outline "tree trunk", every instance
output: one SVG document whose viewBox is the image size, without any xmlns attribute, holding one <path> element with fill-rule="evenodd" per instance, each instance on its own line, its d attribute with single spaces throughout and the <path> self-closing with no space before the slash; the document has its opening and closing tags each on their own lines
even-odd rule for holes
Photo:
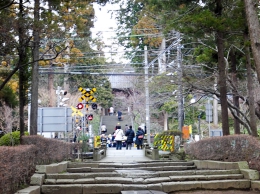
<svg viewBox="0 0 260 194">
<path fill-rule="evenodd" d="M 33 50 L 33 61 L 34 61 L 32 69 L 32 76 L 31 95 L 31 106 L 30 125 L 30 135 L 37 135 L 37 128 L 38 108 L 38 82 L 39 84 L 38 75 L 38 70 L 39 50 L 39 44 L 40 40 L 39 33 L 39 0 L 35 0 L 34 3 L 34 24 L 33 35 L 34 39 Z"/>
<path fill-rule="evenodd" d="M 236 55 L 233 49 L 232 49 L 230 53 L 231 65 L 231 69 L 232 83 L 234 88 L 232 89 L 233 97 L 233 103 L 236 108 L 239 109 L 239 96 L 237 94 L 238 79 L 237 78 L 237 64 Z M 240 134 L 240 126 L 239 122 L 237 118 L 234 118 L 234 128 L 235 134 Z M 239 111 L 236 111 L 237 116 L 239 117 Z"/>
<path fill-rule="evenodd" d="M 26 67 L 25 66 L 27 58 L 26 54 L 26 50 L 25 31 L 23 24 L 25 23 L 23 21 L 24 17 L 23 0 L 20 0 L 19 3 L 19 26 L 18 28 L 19 44 L 18 52 L 19 58 L 18 64 L 19 72 L 19 116 L 20 116 L 19 120 L 20 140 L 21 145 L 22 143 L 22 138 L 21 138 L 24 134 L 25 125 L 24 122 L 25 119 L 24 116 L 25 98 L 25 89 L 27 88 L 24 88 L 27 80 L 26 81 L 25 71 Z"/>
<path fill-rule="evenodd" d="M 227 92 L 226 79 L 226 65 L 224 57 L 224 40 L 223 42 L 224 37 L 223 32 L 219 31 L 216 31 L 216 38 L 218 53 L 218 64 L 219 76 L 218 85 L 220 93 L 221 114 L 222 118 L 222 125 L 223 135 L 229 135 L 230 133 L 229 129 L 228 114 Z M 217 0 L 216 3 L 216 8 L 215 12 L 217 16 L 221 16 L 222 14 L 222 5 L 221 0 Z"/>
<path fill-rule="evenodd" d="M 248 92 L 249 110 L 250 124 L 249 124 L 251 129 L 252 135 L 253 136 L 257 137 L 258 136 L 257 131 L 256 116 L 255 111 L 255 107 L 254 90 L 254 86 L 252 76 L 253 78 L 252 74 L 253 72 L 251 66 L 250 54 L 250 50 L 248 46 L 247 45 L 245 49 L 246 55 L 246 59 L 247 77 L 247 84 Z M 245 42 L 249 41 L 248 40 L 248 36 L 246 33 L 244 36 Z"/>
<path fill-rule="evenodd" d="M 258 81 L 260 84 L 260 26 L 258 14 L 257 9 L 258 5 L 258 1 L 254 0 L 244 0 L 245 5 L 245 9 L 248 27 L 249 29 L 249 33 L 252 51 L 255 64 Z"/>
</svg>

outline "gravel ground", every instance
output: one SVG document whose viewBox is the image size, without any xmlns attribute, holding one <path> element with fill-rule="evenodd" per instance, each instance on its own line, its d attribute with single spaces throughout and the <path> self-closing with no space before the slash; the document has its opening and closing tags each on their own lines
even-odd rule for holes
<svg viewBox="0 0 260 194">
<path fill-rule="evenodd" d="M 185 192 L 184 191 L 182 192 L 176 192 L 170 194 L 259 194 L 260 192 L 260 191 L 250 191 L 236 190 L 220 191 L 204 190 L 200 191 L 193 191 L 187 192 L 189 191 Z"/>
</svg>

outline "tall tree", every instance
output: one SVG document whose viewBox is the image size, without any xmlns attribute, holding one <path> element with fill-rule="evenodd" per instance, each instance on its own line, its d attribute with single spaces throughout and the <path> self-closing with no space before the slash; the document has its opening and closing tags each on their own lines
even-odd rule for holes
<svg viewBox="0 0 260 194">
<path fill-rule="evenodd" d="M 27 97 L 26 93 L 28 90 L 28 49 L 30 38 L 28 37 L 27 39 L 26 28 L 24 4 L 24 0 L 20 0 L 19 2 L 18 25 L 18 34 L 19 40 L 18 51 L 19 59 L 18 63 L 19 73 L 19 111 L 20 121 L 19 126 L 20 132 L 20 136 L 24 135 L 25 127 L 24 118 L 25 120 L 24 113 L 24 108 L 27 102 Z M 20 138 L 21 140 L 22 142 L 22 138 Z"/>
<path fill-rule="evenodd" d="M 260 40 L 260 24 L 257 10 L 259 5 L 259 1 L 255 0 L 244 0 L 245 5 L 245 9 L 248 27 L 249 29 L 249 34 L 252 51 L 255 64 L 256 74 L 257 72 L 258 82 L 260 83 Z"/>
<path fill-rule="evenodd" d="M 252 69 L 249 45 L 248 44 L 249 37 L 247 32 L 244 33 L 245 47 L 246 64 L 247 74 L 247 79 L 248 97 L 249 115 L 250 121 L 250 125 L 249 123 L 252 133 L 252 135 L 256 137 L 258 136 L 257 131 L 257 126 L 255 110 L 255 104 L 254 91 L 254 87 L 252 75 Z"/>
<path fill-rule="evenodd" d="M 38 109 L 38 86 L 39 82 L 38 77 L 38 67 L 39 55 L 40 37 L 39 33 L 40 25 L 39 27 L 40 11 L 40 4 L 39 0 L 35 0 L 34 5 L 34 16 L 33 35 L 33 47 L 32 51 L 33 55 L 32 77 L 31 92 L 31 108 L 30 113 L 31 111 L 30 118 L 30 135 L 36 135 L 37 133 L 37 129 Z"/>
<path fill-rule="evenodd" d="M 238 62 L 236 58 L 236 54 L 237 54 L 234 50 L 234 48 L 232 48 L 230 52 L 230 59 L 231 67 L 230 67 L 232 83 L 234 87 L 233 87 L 232 91 L 233 95 L 233 103 L 235 107 L 239 110 L 239 96 L 237 95 L 238 91 L 237 92 L 238 85 L 237 66 Z M 236 116 L 234 119 L 234 128 L 235 134 L 240 134 L 240 128 L 239 121 Z M 239 111 L 236 111 L 237 116 L 239 117 Z"/>
<path fill-rule="evenodd" d="M 224 55 L 224 32 L 221 26 L 220 28 L 216 30 L 216 40 L 218 52 L 218 70 L 219 72 L 218 85 L 220 93 L 221 112 L 222 118 L 222 125 L 223 135 L 229 135 L 230 133 L 229 129 L 228 116 L 228 106 L 227 99 L 226 72 L 226 65 Z M 215 11 L 216 17 L 222 20 L 223 16 L 222 14 L 223 10 L 222 0 L 216 0 Z"/>
</svg>

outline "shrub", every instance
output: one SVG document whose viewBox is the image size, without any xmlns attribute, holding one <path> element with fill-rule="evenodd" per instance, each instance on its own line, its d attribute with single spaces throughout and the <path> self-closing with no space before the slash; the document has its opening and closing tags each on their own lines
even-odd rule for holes
<svg viewBox="0 0 260 194">
<path fill-rule="evenodd" d="M 230 136 L 215 137 L 204 139 L 194 143 L 184 144 L 184 148 L 186 153 L 193 159 L 204 160 L 208 160 L 227 161 L 229 162 L 246 161 L 249 163 L 249 167 L 256 170 L 260 171 L 260 143 L 258 139 L 250 135 L 228 135 Z"/>
<path fill-rule="evenodd" d="M 161 132 L 163 133 L 159 133 L 162 135 L 167 135 L 180 136 L 182 135 L 182 132 L 178 130 L 169 130 L 165 131 Z"/>
<path fill-rule="evenodd" d="M 20 144 L 20 131 L 13 131 L 15 132 L 8 133 L 1 137 L 0 140 L 0 146 L 15 146 Z M 25 132 L 25 135 L 29 135 L 29 133 L 27 132 Z"/>
<path fill-rule="evenodd" d="M 30 181 L 30 177 L 35 173 L 35 169 L 36 165 L 34 162 L 35 155 L 36 151 L 36 147 L 32 145 L 28 146 L 21 145 L 17 146 L 1 146 L 0 149 L 0 163 L 2 167 L 1 170 L 0 193 L 3 194 L 11 194 L 15 193 L 19 189 L 21 185 L 29 185 Z"/>
<path fill-rule="evenodd" d="M 28 136 L 24 136 L 22 141 L 24 145 L 34 145 L 36 146 L 36 150 L 35 163 L 40 164 L 49 164 L 55 162 L 59 162 L 64 160 L 68 160 L 72 158 L 72 150 L 79 147 L 82 148 L 76 143 L 70 143 L 62 141 L 55 139 L 45 138 L 39 135 L 32 135 Z"/>
</svg>

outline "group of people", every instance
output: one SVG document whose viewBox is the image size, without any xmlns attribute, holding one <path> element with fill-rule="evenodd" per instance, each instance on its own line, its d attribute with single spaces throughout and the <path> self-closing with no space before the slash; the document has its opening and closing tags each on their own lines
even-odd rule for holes
<svg viewBox="0 0 260 194">
<path fill-rule="evenodd" d="M 134 142 L 136 145 L 138 150 L 141 149 L 142 149 L 143 141 L 145 135 L 145 131 L 143 130 L 141 126 L 139 126 L 137 131 L 135 132 L 132 127 L 132 126 L 125 125 L 125 129 L 123 130 L 120 125 L 115 127 L 115 131 L 111 136 L 110 134 L 107 138 L 105 137 L 106 129 L 105 128 L 102 124 L 101 129 L 101 140 L 104 138 L 106 138 L 106 140 L 109 147 L 114 147 L 113 146 L 113 141 L 115 144 L 115 146 L 117 150 L 121 150 L 123 146 L 123 142 L 125 142 L 126 150 L 131 149 Z M 102 129 L 102 125 L 103 126 L 103 132 Z"/>
<path fill-rule="evenodd" d="M 123 117 L 122 118 L 122 113 L 119 109 L 117 112 L 118 121 L 122 121 Z M 115 112 L 113 107 L 110 107 L 108 111 L 109 111 L 109 115 L 112 116 L 114 115 L 114 111 Z"/>
<path fill-rule="evenodd" d="M 132 148 L 133 143 L 135 143 L 137 147 L 137 149 L 142 149 L 143 141 L 145 133 L 143 129 L 139 126 L 137 132 L 136 130 L 136 134 L 132 128 L 132 126 L 129 126 L 129 127 L 126 125 L 124 132 L 121 128 L 121 126 L 116 126 L 115 131 L 113 135 L 114 135 L 115 139 L 114 139 L 116 143 L 116 148 L 117 150 L 121 150 L 122 148 L 122 142 L 125 141 L 127 150 Z"/>
</svg>

